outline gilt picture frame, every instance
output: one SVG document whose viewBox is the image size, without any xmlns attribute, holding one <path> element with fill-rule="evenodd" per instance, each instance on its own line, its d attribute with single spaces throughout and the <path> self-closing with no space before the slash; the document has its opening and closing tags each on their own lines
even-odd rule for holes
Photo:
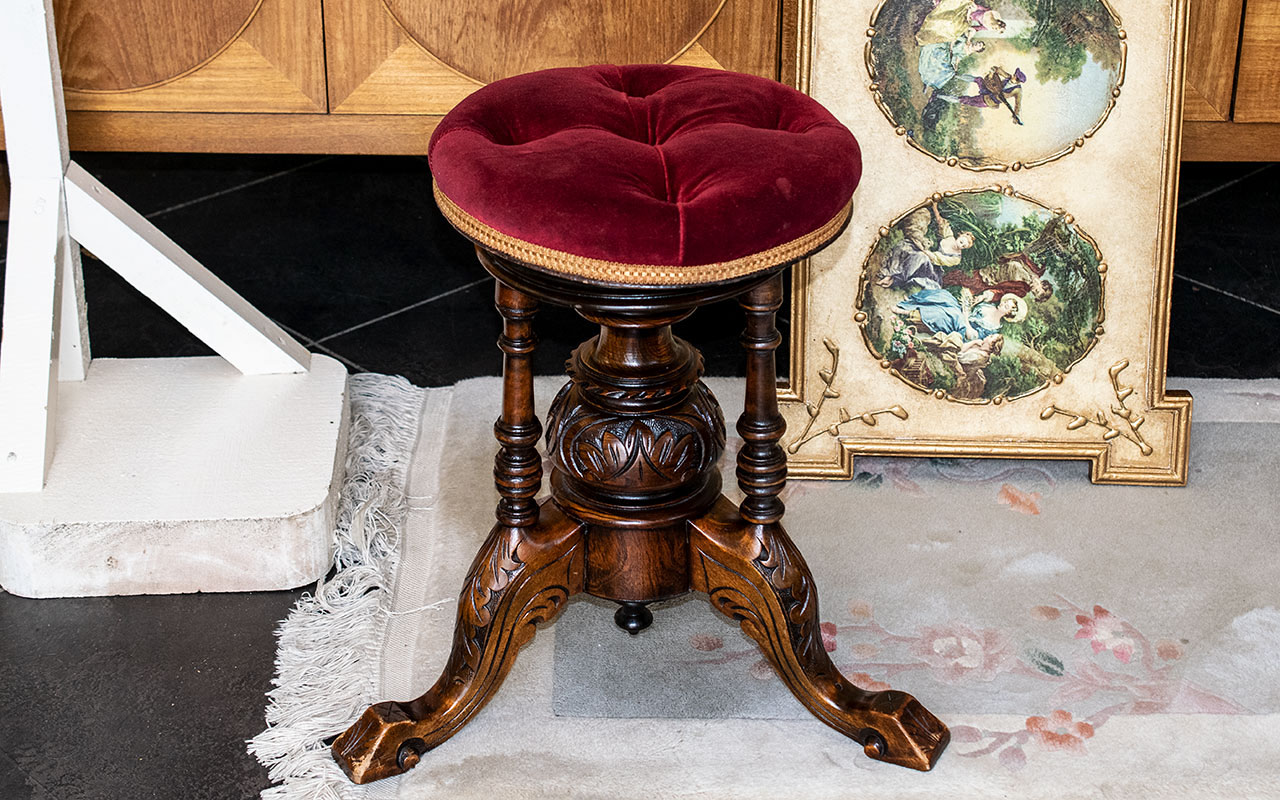
<svg viewBox="0 0 1280 800">
<path fill-rule="evenodd" d="M 818 99 L 855 133 L 863 150 L 864 172 L 847 232 L 825 251 L 792 269 L 789 379 L 779 387 L 790 476 L 801 478 L 852 478 L 859 456 L 1050 458 L 1088 460 L 1093 482 L 1179 486 L 1187 481 L 1192 398 L 1165 385 L 1179 154 L 1187 0 L 794 0 L 784 5 L 783 78 Z"/>
</svg>

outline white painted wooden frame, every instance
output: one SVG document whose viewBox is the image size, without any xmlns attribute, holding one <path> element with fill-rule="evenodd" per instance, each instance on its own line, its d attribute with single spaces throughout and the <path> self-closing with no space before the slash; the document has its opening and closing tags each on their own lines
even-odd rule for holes
<svg viewBox="0 0 1280 800">
<path fill-rule="evenodd" d="M 80 242 L 244 374 L 306 372 L 311 359 L 307 350 L 69 158 L 62 87 L 50 0 L 0 0 L 0 95 L 11 183 L 10 218 L 0 354 L 0 493 L 41 491 L 53 453 L 58 381 L 84 380 L 90 357 L 79 249 Z"/>
</svg>

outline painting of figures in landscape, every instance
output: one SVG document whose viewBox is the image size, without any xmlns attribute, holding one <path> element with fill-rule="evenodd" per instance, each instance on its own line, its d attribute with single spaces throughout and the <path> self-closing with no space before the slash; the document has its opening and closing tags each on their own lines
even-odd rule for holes
<svg viewBox="0 0 1280 800">
<path fill-rule="evenodd" d="M 1103 307 L 1103 264 L 1095 243 L 1075 225 L 1074 220 L 1008 190 L 989 189 L 936 196 L 885 229 L 864 264 L 855 318 L 873 355 L 901 379 L 918 388 L 956 400 L 973 402 L 1013 400 L 1056 382 L 1091 349 L 1099 333 Z"/>
<path fill-rule="evenodd" d="M 937 159 L 970 167 L 1034 166 L 1068 153 L 1100 127 L 1116 101 L 1124 73 L 1124 36 L 1110 8 L 1098 0 L 887 0 L 872 22 L 869 67 L 879 105 L 895 127 L 901 128 L 914 144 Z"/>
</svg>

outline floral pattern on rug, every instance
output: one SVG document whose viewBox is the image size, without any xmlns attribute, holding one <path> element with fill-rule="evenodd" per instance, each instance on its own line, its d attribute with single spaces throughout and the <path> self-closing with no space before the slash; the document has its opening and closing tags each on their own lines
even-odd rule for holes
<svg viewBox="0 0 1280 800">
<path fill-rule="evenodd" d="M 1005 676 L 1035 679 L 1042 687 L 1026 697 L 1039 707 L 1030 708 L 1021 728 L 998 730 L 952 724 L 952 752 L 966 758 L 994 757 L 1006 769 L 1017 772 L 1031 757 L 1043 753 L 1087 754 L 1089 744 L 1114 716 L 1171 713 L 1250 714 L 1250 709 L 1186 678 L 1180 666 L 1187 653 L 1187 641 L 1164 637 L 1154 638 L 1099 604 L 1086 609 L 1059 595 L 1053 603 L 1028 608 L 1030 628 L 1012 630 L 989 628 L 961 620 L 922 626 L 911 634 L 895 633 L 879 624 L 869 604 L 856 599 L 847 605 L 848 621 L 843 624 L 821 622 L 822 642 L 838 667 L 854 683 L 870 692 L 889 689 L 900 675 L 926 670 L 934 681 L 955 686 L 989 684 Z M 743 661 L 750 675 L 760 680 L 777 680 L 772 668 L 756 648 L 726 650 L 723 638 L 701 632 L 690 637 L 689 645 L 696 654 L 687 663 L 708 665 Z M 1039 644 L 1017 644 L 1034 638 Z"/>
</svg>

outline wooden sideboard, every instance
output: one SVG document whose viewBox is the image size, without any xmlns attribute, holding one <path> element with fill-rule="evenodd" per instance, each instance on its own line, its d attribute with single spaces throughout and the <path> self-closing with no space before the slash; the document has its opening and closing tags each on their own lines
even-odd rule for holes
<svg viewBox="0 0 1280 800">
<path fill-rule="evenodd" d="M 203 0 L 54 0 L 73 149 L 210 152 L 422 153 L 439 116 L 485 81 L 531 69 L 580 63 L 662 61 L 717 66 L 787 80 L 781 72 L 794 62 L 797 0 L 602 0 L 587 7 L 563 0 Z M 1184 160 L 1280 160 L 1280 0 L 1191 0 Z"/>
<path fill-rule="evenodd" d="M 430 132 L 445 111 L 487 81 L 533 69 L 587 63 L 670 62 L 720 67 L 772 77 L 778 76 L 782 0 L 599 0 L 590 4 L 552 0 L 206 0 L 53 0 L 72 149 L 213 152 L 424 153 Z"/>
<path fill-rule="evenodd" d="M 1252 160 L 1261 161 L 1280 160 L 1280 0 L 1191 0 L 1184 119 L 1183 160 Z"/>
</svg>

